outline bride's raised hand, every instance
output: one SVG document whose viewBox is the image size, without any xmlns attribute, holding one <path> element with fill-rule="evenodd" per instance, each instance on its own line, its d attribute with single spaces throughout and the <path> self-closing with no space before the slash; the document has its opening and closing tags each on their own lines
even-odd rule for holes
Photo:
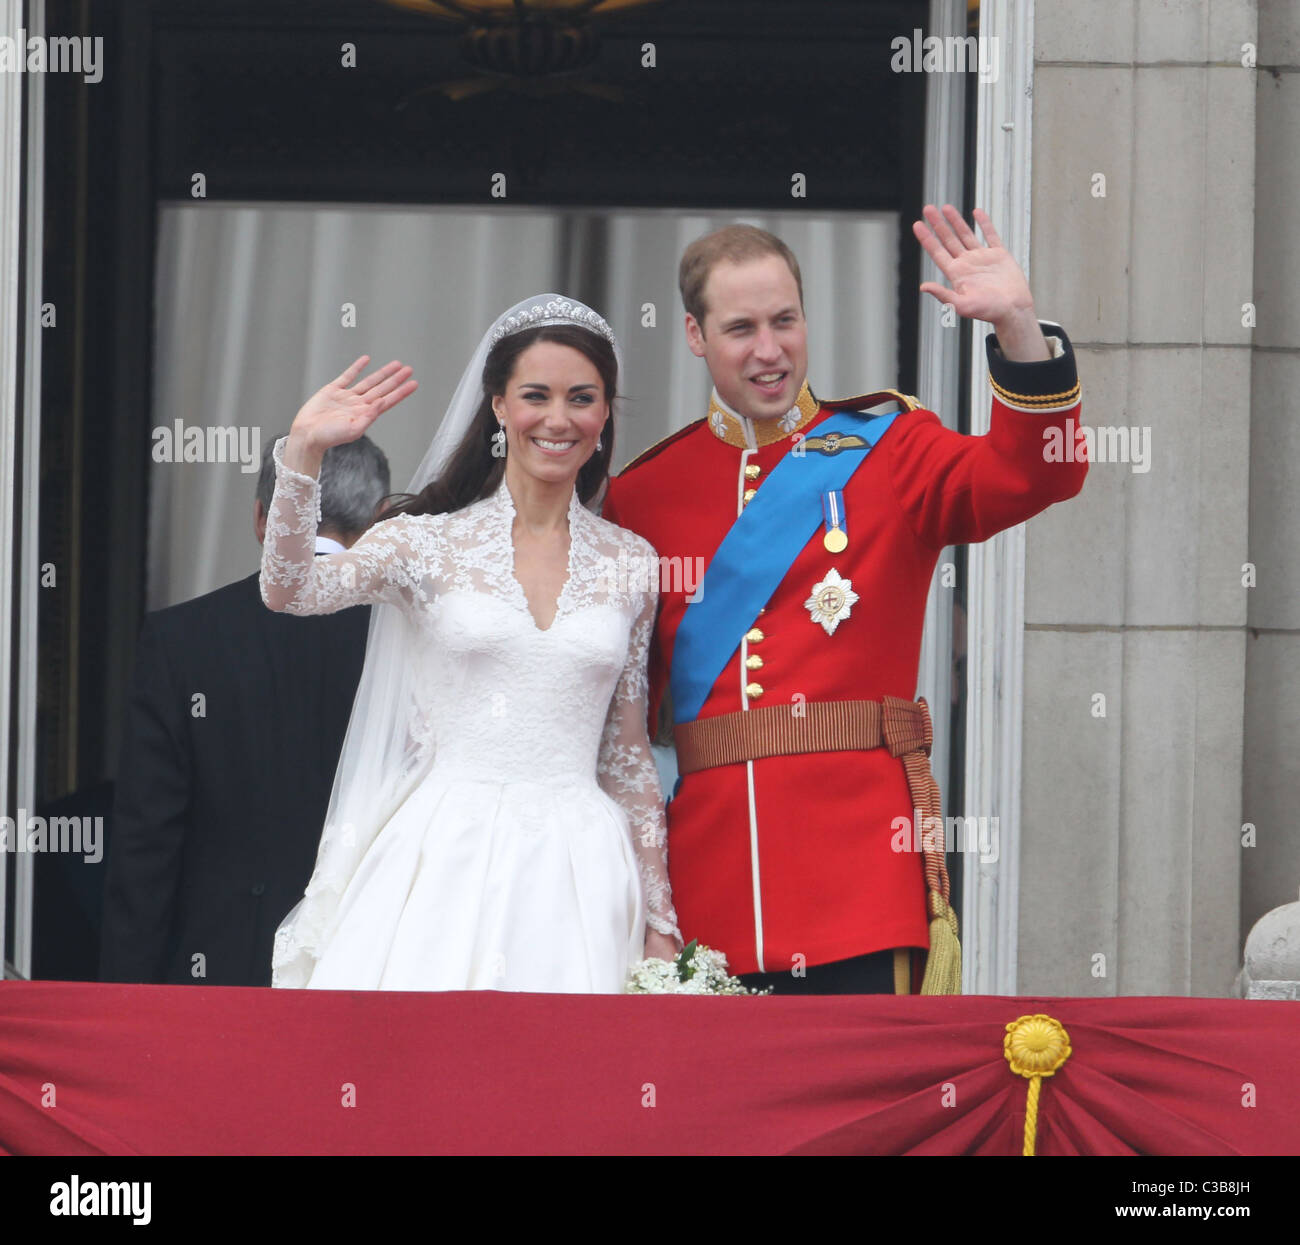
<svg viewBox="0 0 1300 1245">
<path fill-rule="evenodd" d="M 369 356 L 363 355 L 309 398 L 299 410 L 292 424 L 285 452 L 285 464 L 292 469 L 310 468 L 314 475 L 325 452 L 332 447 L 358 440 L 379 416 L 415 391 L 419 384 L 412 378 L 413 369 L 395 360 L 359 379 L 361 371 L 369 361 Z"/>
</svg>

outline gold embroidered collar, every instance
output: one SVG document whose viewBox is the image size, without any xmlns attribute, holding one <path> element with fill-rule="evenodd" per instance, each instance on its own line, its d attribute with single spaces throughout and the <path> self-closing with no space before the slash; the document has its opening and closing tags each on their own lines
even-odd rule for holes
<svg viewBox="0 0 1300 1245">
<path fill-rule="evenodd" d="M 786 414 L 776 419 L 753 420 L 740 415 L 723 402 L 715 388 L 711 395 L 708 416 L 708 427 L 717 438 L 738 449 L 752 449 L 765 446 L 788 437 L 806 427 L 818 413 L 819 405 L 805 380 L 797 397 L 796 405 Z"/>
</svg>

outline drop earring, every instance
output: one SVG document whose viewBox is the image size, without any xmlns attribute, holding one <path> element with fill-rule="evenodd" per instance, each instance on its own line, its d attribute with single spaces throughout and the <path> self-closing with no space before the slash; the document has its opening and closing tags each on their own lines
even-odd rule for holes
<svg viewBox="0 0 1300 1245">
<path fill-rule="evenodd" d="M 499 423 L 498 430 L 491 436 L 492 447 L 491 452 L 494 457 L 504 457 L 506 454 L 506 435 L 503 424 Z"/>
</svg>

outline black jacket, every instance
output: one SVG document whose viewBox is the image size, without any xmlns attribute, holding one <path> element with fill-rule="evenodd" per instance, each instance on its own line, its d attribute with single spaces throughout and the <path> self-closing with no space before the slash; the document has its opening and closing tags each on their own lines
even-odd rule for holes
<svg viewBox="0 0 1300 1245">
<path fill-rule="evenodd" d="M 108 850 L 100 965 L 101 980 L 268 986 L 274 930 L 301 896 L 311 876 L 335 771 L 364 658 L 369 607 L 306 618 L 274 613 L 263 604 L 255 575 L 198 598 L 148 615 L 142 626 L 124 727 Z"/>
</svg>

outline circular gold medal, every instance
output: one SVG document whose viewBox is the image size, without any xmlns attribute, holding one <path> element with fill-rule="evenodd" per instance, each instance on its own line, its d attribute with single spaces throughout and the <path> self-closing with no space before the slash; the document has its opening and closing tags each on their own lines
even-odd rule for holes
<svg viewBox="0 0 1300 1245">
<path fill-rule="evenodd" d="M 832 553 L 840 553 L 847 547 L 848 541 L 846 534 L 840 528 L 836 527 L 826 531 L 823 542 L 826 549 Z"/>
</svg>

